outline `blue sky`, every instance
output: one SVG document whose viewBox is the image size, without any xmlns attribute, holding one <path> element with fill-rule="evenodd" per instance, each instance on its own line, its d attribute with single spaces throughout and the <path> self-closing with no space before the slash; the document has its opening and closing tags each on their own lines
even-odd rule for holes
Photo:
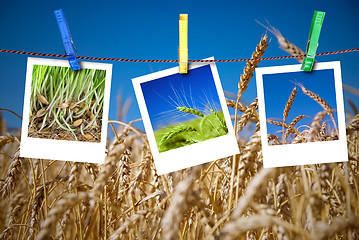
<svg viewBox="0 0 359 240">
<path fill-rule="evenodd" d="M 180 112 L 176 107 L 186 107 L 198 110 L 205 115 L 210 114 L 209 109 L 220 111 L 222 110 L 220 104 L 212 73 L 209 64 L 189 71 L 188 74 L 179 74 L 179 73 L 147 82 L 141 83 L 141 87 L 151 122 L 153 129 L 157 130 L 163 127 L 176 123 L 187 121 L 198 117 L 192 114 L 184 113 Z"/>
<path fill-rule="evenodd" d="M 295 82 L 303 85 L 307 89 L 318 95 L 326 101 L 333 110 L 333 112 L 337 126 L 337 115 L 335 111 L 336 107 L 335 83 L 334 78 L 334 70 L 330 69 L 326 70 L 318 70 L 310 72 L 303 72 L 305 71 L 290 73 L 268 74 L 263 75 L 263 83 L 265 102 L 266 118 L 279 121 L 283 118 L 283 113 L 285 106 L 294 87 L 297 86 L 297 94 L 295 98 L 286 120 L 288 124 L 296 117 L 299 115 L 306 115 L 314 118 L 317 113 L 324 110 L 321 106 L 308 96 L 304 94 L 300 87 L 293 82 Z M 312 119 L 307 117 L 300 120 L 295 127 L 304 126 L 299 129 L 300 132 L 306 129 L 305 125 L 309 125 L 312 121 Z M 267 123 L 267 134 L 276 134 L 277 131 L 281 131 L 283 128 Z M 327 126 L 333 127 L 334 126 L 331 121 L 327 121 Z M 330 120 L 328 114 L 323 120 Z"/>
<path fill-rule="evenodd" d="M 64 49 L 53 11 L 60 8 L 64 10 L 77 51 L 80 56 L 88 56 L 145 59 L 177 59 L 178 33 L 178 21 L 180 13 L 187 13 L 189 17 L 188 25 L 189 39 L 189 59 L 200 59 L 213 56 L 217 59 L 249 58 L 265 31 L 255 20 L 263 22 L 267 19 L 274 26 L 279 29 L 286 38 L 305 50 L 314 9 L 326 12 L 319 42 L 318 52 L 324 52 L 359 47 L 359 2 L 355 0 L 331 1 L 324 0 L 307 2 L 283 1 L 156 1 L 66 1 L 0 1 L 0 27 L 1 31 L 0 48 L 4 49 L 63 54 Z M 22 115 L 27 56 L 4 53 L 0 53 L 0 107 L 8 108 Z M 176 63 L 134 63 L 114 62 L 110 106 L 110 118 L 115 120 L 117 113 L 117 95 L 121 94 L 124 99 L 131 98 L 135 100 L 131 79 L 152 72 L 176 66 Z M 343 83 L 359 88 L 359 52 L 317 57 L 318 62 L 341 60 Z M 237 84 L 246 63 L 216 63 L 224 90 L 237 93 Z M 269 33 L 271 42 L 264 57 L 285 56 L 288 54 L 279 48 L 275 37 Z M 253 78 L 242 98 L 249 102 L 256 97 L 255 79 Z M 293 59 L 260 62 L 260 67 L 293 64 L 297 62 Z M 10 127 L 21 127 L 21 121 L 8 112 L 2 112 Z M 126 120 L 127 121 L 140 118 L 138 105 L 134 100 Z M 345 92 L 343 97 L 350 98 L 359 106 L 359 99 Z M 143 128 L 142 123 L 138 122 L 137 127 Z"/>
</svg>

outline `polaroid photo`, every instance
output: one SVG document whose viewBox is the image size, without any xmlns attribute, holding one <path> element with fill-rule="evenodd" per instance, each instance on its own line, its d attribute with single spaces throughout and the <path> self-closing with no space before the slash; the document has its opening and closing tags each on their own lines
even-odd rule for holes
<svg viewBox="0 0 359 240">
<path fill-rule="evenodd" d="M 301 64 L 260 68 L 256 68 L 256 74 L 259 108 L 263 161 L 264 167 L 276 167 L 311 164 L 348 161 L 344 106 L 340 62 L 333 62 L 315 63 L 313 70 L 309 72 L 301 71 Z"/>
<path fill-rule="evenodd" d="M 188 74 L 179 74 L 179 68 L 177 67 L 132 79 L 138 103 L 158 174 L 163 174 L 175 171 L 239 153 L 236 139 L 215 63 L 190 63 Z"/>
<path fill-rule="evenodd" d="M 77 71 L 72 71 L 67 60 L 60 60 L 28 57 L 23 114 L 20 153 L 20 157 L 95 163 L 104 163 L 106 147 L 109 104 L 110 89 L 112 70 L 112 64 L 85 62 L 80 62 L 82 69 Z"/>
</svg>

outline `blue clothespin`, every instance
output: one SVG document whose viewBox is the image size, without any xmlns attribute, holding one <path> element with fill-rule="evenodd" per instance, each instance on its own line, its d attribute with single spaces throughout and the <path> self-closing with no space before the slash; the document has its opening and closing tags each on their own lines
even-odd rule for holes
<svg viewBox="0 0 359 240">
<path fill-rule="evenodd" d="M 66 54 L 68 57 L 71 69 L 74 70 L 79 70 L 82 68 L 81 67 L 77 58 L 76 59 L 76 54 L 77 52 L 75 48 L 73 43 L 68 25 L 62 9 L 58 9 L 60 10 L 55 10 L 54 12 L 59 28 L 63 42 Z"/>
</svg>

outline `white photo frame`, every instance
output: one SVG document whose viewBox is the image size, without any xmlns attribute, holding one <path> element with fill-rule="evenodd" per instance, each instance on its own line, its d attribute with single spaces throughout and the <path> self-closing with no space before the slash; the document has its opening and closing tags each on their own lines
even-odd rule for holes
<svg viewBox="0 0 359 240">
<path fill-rule="evenodd" d="M 86 69 L 94 69 L 105 70 L 106 74 L 104 98 L 101 129 L 101 135 L 100 142 L 88 142 L 39 138 L 28 137 L 28 133 L 30 105 L 31 90 L 33 67 L 35 65 L 44 65 L 51 66 L 70 67 L 68 60 L 63 60 L 28 57 L 26 79 L 24 102 L 22 127 L 20 153 L 20 157 L 70 161 L 96 163 L 103 164 L 105 159 L 106 153 L 107 130 L 109 106 L 110 90 L 112 71 L 112 64 L 97 63 L 89 62 L 80 62 L 81 68 Z"/>
<path fill-rule="evenodd" d="M 179 74 L 178 67 L 168 69 L 132 79 L 136 96 L 153 157 L 156 165 L 157 173 L 161 175 L 167 173 L 190 167 L 214 160 L 222 158 L 239 153 L 239 151 L 232 124 L 217 70 L 215 63 L 190 63 L 187 75 Z M 196 78 L 192 79 L 191 74 L 202 70 L 213 77 L 212 79 L 208 78 L 208 82 L 213 82 L 217 96 L 212 98 L 210 96 L 206 99 L 211 99 L 218 98 L 218 103 L 222 111 L 228 131 L 228 133 L 220 136 L 177 148 L 160 152 L 157 143 L 154 130 L 154 122 L 150 113 L 153 110 L 146 105 L 145 96 L 149 90 L 144 89 L 145 83 L 150 84 L 157 80 L 164 81 L 178 81 L 187 76 L 192 81 L 207 81 Z M 185 90 L 178 90 L 179 93 L 185 95 Z M 163 96 L 163 104 L 166 104 L 166 100 Z M 159 97 L 165 93 L 158 92 Z M 187 101 L 183 100 L 191 105 L 190 100 Z M 195 94 L 189 89 L 191 95 Z M 181 97 L 176 98 L 181 100 Z M 165 78 L 168 80 L 163 80 Z"/>
<path fill-rule="evenodd" d="M 311 164 L 348 161 L 346 136 L 345 117 L 343 97 L 342 83 L 340 63 L 338 60 L 334 62 L 315 63 L 314 67 L 312 71 L 325 70 L 333 70 L 333 74 L 335 90 L 335 95 L 337 116 L 338 124 L 339 140 L 290 144 L 278 145 L 269 146 L 267 135 L 267 123 L 266 106 L 264 93 L 265 91 L 263 82 L 266 75 L 272 75 L 272 84 L 273 88 L 278 87 L 278 82 L 274 81 L 275 77 L 273 74 L 283 74 L 303 72 L 301 69 L 301 64 L 283 66 L 265 67 L 256 69 L 256 78 L 259 108 L 261 135 L 263 158 L 263 164 L 265 168 Z M 295 99 L 293 104 L 296 104 Z"/>
</svg>

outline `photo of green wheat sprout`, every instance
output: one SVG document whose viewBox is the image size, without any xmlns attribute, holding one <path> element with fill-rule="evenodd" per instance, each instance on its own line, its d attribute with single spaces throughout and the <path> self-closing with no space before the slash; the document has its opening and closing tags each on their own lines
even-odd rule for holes
<svg viewBox="0 0 359 240">
<path fill-rule="evenodd" d="M 73 71 L 68 67 L 40 65 L 33 65 L 30 106 L 28 133 L 28 137 L 39 138 L 95 142 L 100 142 L 101 138 L 101 132 L 106 70 L 86 69 L 82 69 L 78 71 Z"/>
<path fill-rule="evenodd" d="M 245 65 L 238 84 L 232 85 L 232 91 L 238 94 L 226 95 L 227 106 L 232 110 L 240 154 L 190 168 L 159 176 L 156 170 L 146 134 L 134 125 L 137 120 L 125 123 L 122 117 L 127 115 L 128 105 L 118 104 L 119 118 L 109 121 L 115 136 L 107 145 L 108 151 L 104 164 L 55 161 L 19 157 L 20 136 L 17 131 L 8 132 L 5 122 L 0 116 L 0 239 L 29 239 L 98 240 L 157 239 L 174 240 L 178 239 L 271 240 L 287 240 L 291 239 L 318 240 L 359 239 L 359 103 L 349 99 L 346 100 L 346 135 L 348 147 L 348 161 L 335 163 L 317 164 L 276 168 L 263 168 L 263 159 L 257 99 L 245 103 L 242 98 L 252 78 L 253 74 L 268 46 L 267 35 L 263 35 L 255 49 L 250 59 Z M 299 49 L 279 35 L 282 48 L 293 54 L 293 49 Z M 359 95 L 359 89 L 344 84 L 344 91 Z M 280 106 L 282 110 L 294 86 L 285 94 L 286 101 Z M 302 141 L 307 141 L 309 134 L 302 134 Z M 310 86 L 302 84 L 312 91 Z M 293 114 L 296 101 L 293 105 Z"/>
</svg>

